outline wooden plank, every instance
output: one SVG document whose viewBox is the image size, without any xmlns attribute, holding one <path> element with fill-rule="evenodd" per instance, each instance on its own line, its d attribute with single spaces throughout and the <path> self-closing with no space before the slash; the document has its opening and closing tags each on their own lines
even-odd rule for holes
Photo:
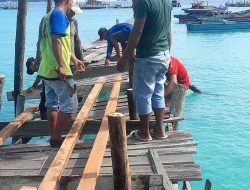
<svg viewBox="0 0 250 190">
<path fill-rule="evenodd" d="M 94 62 L 98 62 L 105 58 L 106 56 L 106 54 L 104 53 L 99 55 L 95 57 L 94 57 L 92 61 Z"/>
<path fill-rule="evenodd" d="M 92 53 L 84 57 L 84 62 L 87 63 L 91 63 L 93 58 L 99 55 L 97 54 L 99 53 Z M 87 69 L 86 68 L 86 70 L 87 70 Z"/>
<path fill-rule="evenodd" d="M 2 99 L 2 95 L 4 83 L 5 78 L 4 75 L 0 75 L 0 110 L 1 112 Z"/>
<path fill-rule="evenodd" d="M 37 188 L 35 187 L 22 186 L 20 189 L 21 190 L 37 190 Z"/>
<path fill-rule="evenodd" d="M 151 160 L 151 162 L 153 169 L 156 174 L 161 174 L 163 177 L 163 185 L 165 190 L 173 190 L 173 187 L 171 181 L 170 181 L 168 176 L 163 166 L 160 158 L 158 154 L 156 149 L 152 148 L 151 147 L 148 151 L 150 160 Z"/>
<path fill-rule="evenodd" d="M 71 129 L 67 135 L 57 154 L 54 159 L 41 184 L 38 189 L 41 190 L 55 190 L 56 186 L 59 181 L 68 161 L 73 150 L 75 145 L 79 139 L 83 127 L 88 117 L 88 115 L 92 108 L 102 88 L 105 81 L 105 78 L 100 78 L 97 82 L 97 83 L 92 90 L 87 99 L 85 103 L 77 117 Z"/>
<path fill-rule="evenodd" d="M 122 80 L 121 75 L 116 75 L 111 93 L 109 100 L 101 126 L 98 133 L 94 144 L 88 160 L 84 170 L 83 175 L 77 188 L 79 190 L 94 190 L 99 173 L 106 147 L 109 136 L 107 115 L 113 112 L 115 112 L 120 91 L 121 81 Z"/>
<path fill-rule="evenodd" d="M 21 114 L 15 119 L 0 131 L 0 145 L 2 145 L 6 139 L 12 135 L 16 130 L 22 126 L 22 124 L 26 122 L 32 114 L 32 112 L 38 109 L 38 107 L 37 105 L 33 105 L 28 108 Z"/>
<path fill-rule="evenodd" d="M 31 185 L 35 187 L 38 185 L 42 178 L 41 176 L 26 177 L 22 176 L 17 176 L 19 177 L 13 177 L 7 178 L 9 177 L 0 178 L 1 190 L 13 190 L 20 189 L 21 186 L 25 184 L 33 184 Z M 149 175 L 143 174 L 141 175 L 133 175 L 132 178 L 133 179 L 132 184 L 132 189 L 135 190 L 145 190 L 147 187 L 149 183 L 149 178 L 150 180 L 151 176 L 155 176 L 162 177 L 159 175 L 153 175 L 155 174 Z M 113 181 L 112 180 L 112 176 L 110 175 L 106 175 L 104 176 L 100 176 L 98 179 L 96 190 L 114 190 L 112 186 Z M 72 176 L 71 178 L 70 176 L 70 181 L 68 184 L 68 190 L 76 189 L 75 188 L 76 186 L 79 181 L 80 177 L 78 176 Z"/>
</svg>

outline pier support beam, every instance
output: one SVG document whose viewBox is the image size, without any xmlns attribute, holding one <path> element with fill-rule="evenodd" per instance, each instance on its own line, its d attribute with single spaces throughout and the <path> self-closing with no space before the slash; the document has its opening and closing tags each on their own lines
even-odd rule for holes
<svg viewBox="0 0 250 190">
<path fill-rule="evenodd" d="M 124 115 L 119 113 L 112 113 L 108 115 L 109 126 L 109 130 L 111 147 L 112 165 L 113 171 L 114 185 L 114 189 L 117 190 L 131 190 L 131 177 L 128 160 L 127 146 L 126 129 L 126 120 Z"/>
<path fill-rule="evenodd" d="M 0 110 L 1 112 L 2 99 L 2 95 L 4 83 L 5 78 L 4 75 L 0 75 Z"/>
<path fill-rule="evenodd" d="M 27 7 L 27 0 L 18 0 L 18 10 L 17 17 L 16 32 L 15 51 L 15 58 L 14 77 L 14 94 L 15 104 L 14 102 L 15 107 L 15 111 L 16 111 L 17 99 L 18 95 L 21 94 L 22 94 L 23 86 L 23 64 L 24 60 L 25 44 L 26 27 Z"/>
<path fill-rule="evenodd" d="M 131 88 L 129 89 L 127 89 L 126 94 L 127 94 L 128 104 L 129 112 L 130 120 L 137 120 L 136 109 L 136 108 L 133 96 L 133 89 Z"/>
<path fill-rule="evenodd" d="M 212 184 L 209 179 L 207 179 L 205 185 L 205 190 L 211 190 Z"/>
</svg>

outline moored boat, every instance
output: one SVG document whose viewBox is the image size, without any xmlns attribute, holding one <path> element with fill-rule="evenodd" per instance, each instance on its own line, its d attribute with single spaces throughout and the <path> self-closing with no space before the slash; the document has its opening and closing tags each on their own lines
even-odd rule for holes
<svg viewBox="0 0 250 190">
<path fill-rule="evenodd" d="M 188 31 L 200 31 L 204 32 L 213 31 L 226 31 L 241 30 L 245 30 L 250 29 L 250 22 L 245 22 L 247 21 L 242 22 L 238 21 L 239 22 L 231 21 L 225 21 L 221 22 L 211 22 L 193 23 L 187 23 L 186 26 Z"/>
</svg>

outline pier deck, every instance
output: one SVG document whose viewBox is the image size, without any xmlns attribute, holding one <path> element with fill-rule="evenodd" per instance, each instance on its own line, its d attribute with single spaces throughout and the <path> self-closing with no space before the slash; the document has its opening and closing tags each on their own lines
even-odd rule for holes
<svg viewBox="0 0 250 190">
<path fill-rule="evenodd" d="M 201 180 L 201 171 L 200 166 L 195 163 L 193 159 L 193 155 L 196 151 L 197 142 L 193 141 L 192 134 L 187 131 L 169 131 L 167 140 L 155 140 L 148 142 L 144 142 L 133 140 L 128 137 L 128 156 L 129 166 L 132 177 L 132 189 L 139 190 L 147 189 L 151 190 L 156 189 L 162 189 L 164 185 L 165 176 L 156 169 L 157 168 L 166 173 L 171 182 L 186 181 L 194 181 Z M 59 149 L 51 148 L 48 143 L 43 144 L 25 144 L 0 146 L 0 178 L 1 190 L 20 189 L 23 185 L 37 187 L 41 184 Z M 96 84 L 99 76 L 105 76 L 105 82 L 101 91 L 102 96 L 107 95 L 107 98 L 99 98 L 93 102 L 93 106 L 88 114 L 88 118 L 80 134 L 96 134 L 104 132 L 100 127 L 107 114 L 105 110 L 109 102 L 109 95 L 113 85 L 116 72 L 116 63 L 112 63 L 108 68 L 104 69 L 105 50 L 106 48 L 104 42 L 96 42 L 85 52 L 86 68 L 86 73 L 76 75 L 76 79 L 79 102 L 79 111 L 87 101 L 88 96 L 91 92 Z M 85 141 L 77 139 L 78 143 L 74 147 L 73 153 L 64 152 L 69 155 L 69 160 L 64 162 L 66 167 L 61 168 L 62 174 L 62 179 L 59 175 L 61 190 L 76 189 L 87 165 L 88 159 L 93 147 L 94 140 L 89 140 Z M 93 173 L 94 176 L 98 176 L 96 190 L 103 189 L 113 190 L 113 179 L 110 144 L 108 142 L 103 158 L 101 163 L 100 173 Z M 11 136 L 21 138 L 28 138 L 44 136 L 49 136 L 48 121 L 35 120 L 26 122 L 15 131 Z M 111 109 L 123 114 L 129 119 L 128 98 L 125 92 L 129 88 L 128 77 L 128 72 L 120 73 L 121 77 L 119 90 L 120 92 L 119 97 L 111 101 L 117 101 L 116 109 Z M 126 125 L 127 136 L 132 131 L 139 128 L 139 120 L 127 120 Z M 166 113 L 165 121 L 171 123 L 184 119 L 179 115 L 174 115 L 175 119 Z M 24 91 L 25 99 L 31 99 L 39 98 L 40 91 L 36 89 L 36 92 L 29 94 Z M 72 116 L 72 120 L 68 124 L 64 131 L 64 135 L 68 134 L 77 117 L 77 114 Z M 9 124 L 9 122 L 0 122 L 0 130 Z M 8 100 L 13 101 L 13 92 L 7 93 Z M 150 123 L 151 129 L 155 124 L 153 114 Z M 161 162 L 157 162 L 152 154 L 159 158 Z M 70 137 L 66 137 L 66 141 L 70 142 Z M 65 142 L 65 147 L 71 144 Z M 180 101 L 184 101 L 179 95 Z M 107 134 L 106 127 L 105 127 L 105 133 Z"/>
<path fill-rule="evenodd" d="M 153 176 L 158 174 L 153 171 L 148 153 L 149 148 L 153 148 L 157 150 L 163 165 L 171 181 L 194 181 L 201 180 L 201 172 L 200 167 L 196 164 L 194 162 L 192 154 L 196 153 L 196 147 L 197 143 L 193 141 L 191 133 L 187 131 L 177 131 L 173 132 L 168 132 L 169 137 L 165 140 L 154 140 L 150 142 L 139 142 L 128 138 L 128 156 L 130 168 L 132 176 L 132 184 L 138 188 L 136 189 L 145 189 L 149 182 L 145 183 L 140 181 L 143 177 L 141 176 Z M 29 145 L 12 145 L 0 147 L 0 182 L 2 190 L 18 189 L 23 185 L 27 185 L 38 186 L 46 173 L 58 149 L 52 148 L 47 144 L 31 144 Z M 89 140 L 77 144 L 72 154 L 64 172 L 63 175 L 69 177 L 69 189 L 73 188 L 78 183 L 83 171 L 92 146 L 94 142 Z M 100 189 L 105 184 L 110 186 L 109 190 L 112 186 L 112 166 L 110 148 L 108 143 L 104 156 L 96 189 Z M 158 176 L 160 180 L 162 178 Z"/>
</svg>

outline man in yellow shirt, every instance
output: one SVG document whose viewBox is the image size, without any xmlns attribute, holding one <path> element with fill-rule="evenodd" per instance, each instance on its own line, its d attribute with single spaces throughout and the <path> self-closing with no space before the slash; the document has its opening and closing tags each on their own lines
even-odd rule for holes
<svg viewBox="0 0 250 190">
<path fill-rule="evenodd" d="M 75 56 L 71 56 L 70 33 L 70 28 L 69 21 L 66 15 L 66 13 L 70 11 L 72 6 L 72 0 L 55 0 L 55 6 L 54 10 L 47 14 L 44 18 L 43 32 L 40 44 L 40 48 L 42 60 L 38 71 L 38 75 L 41 76 L 44 82 L 45 86 L 46 103 L 45 104 L 48 110 L 47 112 L 48 116 L 49 126 L 51 134 L 50 144 L 54 147 L 58 147 L 62 144 L 63 140 L 61 134 L 69 119 L 70 119 L 71 113 L 75 113 L 77 110 L 77 97 L 76 93 L 72 95 L 70 89 L 67 85 L 65 81 L 67 81 L 72 87 L 75 84 L 72 73 L 70 67 L 70 60 L 72 59 L 78 71 L 84 71 L 84 66 L 82 62 L 75 58 Z"/>
</svg>

